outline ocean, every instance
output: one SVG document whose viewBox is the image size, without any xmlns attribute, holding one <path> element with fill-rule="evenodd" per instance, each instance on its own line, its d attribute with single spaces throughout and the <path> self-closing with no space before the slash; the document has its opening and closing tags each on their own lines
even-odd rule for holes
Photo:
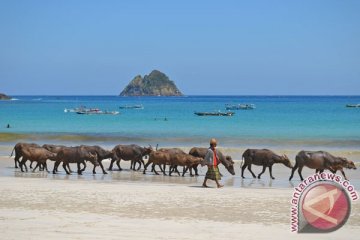
<svg viewBox="0 0 360 240">
<path fill-rule="evenodd" d="M 355 104 L 360 103 L 360 96 L 196 96 L 174 97 L 129 97 L 107 96 L 14 96 L 12 101 L 0 101 L 0 124 L 1 142 L 15 142 L 20 139 L 30 139 L 42 142 L 53 141 L 66 143 L 91 141 L 106 144 L 133 143 L 169 146 L 207 146 L 209 138 L 216 137 L 222 147 L 261 147 L 296 148 L 303 147 L 316 148 L 323 147 L 357 149 L 360 142 L 360 108 L 346 108 L 345 104 Z M 225 111 L 225 104 L 247 103 L 257 105 L 255 110 L 237 110 L 233 117 L 203 117 L 194 115 L 194 111 Z M 80 106 L 111 111 L 120 111 L 120 115 L 82 115 L 64 111 L 65 108 L 75 108 Z M 142 104 L 145 109 L 119 109 L 120 105 Z M 6 128 L 8 123 L 11 128 Z"/>
</svg>

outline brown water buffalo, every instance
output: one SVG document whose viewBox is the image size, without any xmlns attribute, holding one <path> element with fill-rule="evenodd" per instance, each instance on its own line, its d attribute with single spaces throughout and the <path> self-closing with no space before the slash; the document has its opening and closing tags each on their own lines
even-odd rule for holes
<svg viewBox="0 0 360 240">
<path fill-rule="evenodd" d="M 163 173 L 165 175 L 166 175 L 165 171 L 162 167 L 161 165 L 171 165 L 171 155 L 169 151 L 152 151 L 149 155 L 149 159 L 144 168 L 143 174 L 145 174 L 148 166 L 153 163 L 155 165 L 159 165 L 160 169 Z M 156 175 L 159 175 L 154 166 L 154 168 L 153 168 Z"/>
<path fill-rule="evenodd" d="M 177 169 L 177 166 L 183 166 L 184 168 L 182 176 L 184 176 L 184 175 L 189 168 L 193 168 L 194 166 L 198 166 L 199 164 L 204 165 L 205 165 L 205 161 L 203 158 L 199 157 L 195 157 L 189 154 L 185 153 L 175 153 L 175 154 L 170 152 L 170 169 L 169 176 L 171 176 L 171 174 L 174 170 L 175 171 L 179 174 L 180 177 L 180 174 Z M 193 176 L 191 172 L 190 171 L 190 176 Z"/>
<path fill-rule="evenodd" d="M 67 146 L 61 145 L 47 144 L 45 144 L 41 146 L 49 151 L 57 154 L 61 150 L 64 148 L 67 148 Z M 67 166 L 70 172 L 73 172 L 70 167 L 70 164 L 67 164 Z M 58 171 L 58 169 L 55 170 Z"/>
<path fill-rule="evenodd" d="M 272 174 L 272 167 L 274 163 L 281 163 L 290 168 L 292 168 L 291 162 L 290 161 L 286 155 L 280 156 L 276 154 L 270 150 L 266 149 L 248 149 L 243 153 L 242 157 L 244 161 L 244 163 L 241 168 L 241 175 L 243 179 L 244 177 L 243 173 L 246 167 L 248 167 L 248 169 L 254 178 L 256 178 L 255 174 L 252 172 L 251 167 L 252 164 L 263 166 L 262 172 L 258 175 L 258 179 L 260 179 L 261 175 L 265 172 L 267 166 L 269 168 L 270 178 L 275 179 Z"/>
<path fill-rule="evenodd" d="M 186 154 L 182 149 L 178 148 L 161 148 L 157 150 L 170 153 L 170 156 L 173 156 L 179 154 Z M 169 175 L 171 175 L 171 172 L 175 171 L 176 172 L 180 175 L 176 165 L 170 165 L 169 170 Z M 166 173 L 166 164 L 163 164 L 163 169 Z M 155 165 L 154 163 L 152 166 L 152 171 L 154 171 Z"/>
<path fill-rule="evenodd" d="M 234 165 L 234 161 L 232 160 L 231 156 L 225 156 L 221 151 L 217 150 L 217 154 L 222 165 L 223 164 L 224 166 L 230 174 L 235 175 Z M 196 157 L 200 157 L 204 159 L 208 148 L 194 147 L 190 149 L 189 154 Z M 198 172 L 197 167 L 199 166 L 194 166 L 193 168 L 195 172 L 195 175 L 198 176 Z M 192 174 L 191 171 L 191 167 L 190 170 L 190 174 Z"/>
<path fill-rule="evenodd" d="M 339 165 L 336 165 L 332 167 L 334 169 L 329 171 L 331 171 L 331 172 L 335 174 L 338 170 L 340 170 L 346 181 L 347 180 L 348 180 L 343 169 L 344 167 Z M 352 169 L 356 170 L 357 169 L 354 162 L 346 159 L 347 163 L 348 164 L 345 164 L 345 168 Z M 321 173 L 325 170 L 323 169 L 316 169 L 316 173 L 320 172 Z"/>
<path fill-rule="evenodd" d="M 99 164 L 97 160 L 97 156 L 96 152 L 90 152 L 83 146 L 78 146 L 76 147 L 66 147 L 62 149 L 58 152 L 56 161 L 54 165 L 53 174 L 56 174 L 56 170 L 60 163 L 63 162 L 63 167 L 67 174 L 70 174 L 66 167 L 69 163 L 76 163 L 78 168 L 78 174 L 82 175 L 80 174 L 85 170 L 86 166 L 85 160 L 89 161 L 96 166 L 100 165 Z M 80 163 L 84 164 L 84 166 L 81 170 Z"/>
<path fill-rule="evenodd" d="M 140 164 L 139 168 L 137 169 L 138 171 L 141 167 L 141 163 L 142 164 L 144 165 L 143 157 L 150 154 L 153 150 L 151 146 L 147 147 L 141 147 L 137 145 L 133 144 L 129 145 L 118 145 L 113 148 L 112 152 L 113 154 L 111 162 L 108 170 L 112 170 L 113 164 L 116 160 L 117 167 L 118 165 L 119 170 L 123 170 L 120 166 L 120 161 L 123 160 L 127 161 L 131 160 L 131 165 L 130 169 L 136 170 L 135 169 L 135 164 L 138 163 Z"/>
<path fill-rule="evenodd" d="M 295 165 L 292 170 L 289 180 L 293 178 L 294 173 L 298 168 L 298 173 L 302 181 L 303 177 L 301 173 L 304 166 L 306 166 L 312 169 L 316 169 L 317 172 L 321 171 L 328 169 L 334 173 L 338 170 L 342 170 L 341 171 L 345 179 L 347 179 L 343 170 L 343 168 L 351 168 L 356 169 L 355 165 L 353 162 L 341 157 L 336 157 L 327 152 L 323 151 L 300 151 L 296 156 L 296 161 Z"/>
<path fill-rule="evenodd" d="M 102 162 L 102 160 L 114 157 L 112 151 L 109 151 L 104 149 L 99 146 L 95 145 L 96 146 L 91 146 L 81 145 L 81 147 L 83 147 L 89 152 L 96 153 L 97 157 L 97 160 L 103 172 L 103 174 L 107 174 L 107 173 L 104 168 Z M 94 165 L 93 169 L 93 173 L 96 174 L 95 167 L 96 169 L 96 165 Z"/>
<path fill-rule="evenodd" d="M 28 147 L 41 147 L 37 144 L 33 143 L 26 143 L 18 142 L 14 147 L 11 153 L 10 157 L 12 156 L 14 151 L 15 151 L 15 156 L 14 160 L 15 164 L 15 168 L 18 168 L 18 162 L 20 165 L 20 159 L 23 155 L 23 149 L 27 148 Z M 26 164 L 25 166 L 26 170 L 27 170 Z"/>
<path fill-rule="evenodd" d="M 46 160 L 49 159 L 55 161 L 56 159 L 57 154 L 49 151 L 41 147 L 27 147 L 22 149 L 22 159 L 19 165 L 20 165 L 21 171 L 24 172 L 23 170 L 23 166 L 27 160 L 33 161 L 37 162 L 37 164 L 33 170 L 34 172 L 41 163 L 43 165 L 47 172 L 48 172 Z"/>
</svg>

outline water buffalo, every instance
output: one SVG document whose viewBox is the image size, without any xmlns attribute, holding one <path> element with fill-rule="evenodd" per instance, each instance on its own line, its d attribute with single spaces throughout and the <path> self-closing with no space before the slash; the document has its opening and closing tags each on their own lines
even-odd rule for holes
<svg viewBox="0 0 360 240">
<path fill-rule="evenodd" d="M 47 172 L 49 172 L 47 168 L 46 160 L 49 159 L 55 161 L 56 159 L 57 154 L 55 153 L 53 153 L 41 147 L 27 147 L 22 149 L 22 159 L 19 165 L 20 165 L 21 170 L 23 173 L 23 166 L 27 160 L 33 161 L 37 162 L 37 164 L 33 170 L 34 172 L 41 163 L 43 165 Z"/>
<path fill-rule="evenodd" d="M 189 154 L 185 153 L 171 153 L 170 151 L 170 169 L 169 176 L 171 176 L 171 174 L 174 170 L 175 171 L 179 174 L 180 177 L 180 174 L 177 169 L 177 166 L 183 166 L 184 168 L 182 176 L 184 176 L 184 175 L 189 168 L 194 168 L 192 167 L 197 166 L 200 165 L 198 164 L 205 165 L 205 161 L 203 158 L 199 157 L 195 157 Z M 190 176 L 193 176 L 191 172 L 190 171 Z"/>
<path fill-rule="evenodd" d="M 12 156 L 14 151 L 15 151 L 15 156 L 14 160 L 15 164 L 15 168 L 18 168 L 18 162 L 20 165 L 20 159 L 23 155 L 23 149 L 27 148 L 28 147 L 41 147 L 37 144 L 33 143 L 26 143 L 18 142 L 14 147 L 11 153 L 10 157 Z M 26 164 L 25 166 L 26 170 L 27 170 Z"/>
<path fill-rule="evenodd" d="M 152 151 L 149 155 L 149 159 L 144 168 L 143 174 L 145 174 L 148 166 L 153 163 L 155 165 L 159 165 L 160 169 L 163 173 L 165 175 L 166 175 L 165 170 L 160 166 L 163 165 L 171 165 L 171 155 L 169 151 Z M 154 167 L 153 169 L 156 175 L 160 175 L 159 174 Z"/>
<path fill-rule="evenodd" d="M 129 145 L 118 145 L 113 148 L 112 152 L 113 154 L 111 162 L 108 170 L 112 170 L 113 164 L 116 160 L 117 167 L 118 165 L 119 170 L 123 170 L 120 166 L 120 161 L 123 160 L 127 161 L 131 160 L 131 165 L 130 169 L 136 170 L 135 169 L 135 164 L 138 163 L 140 164 L 139 168 L 137 169 L 138 171 L 141 167 L 141 163 L 142 164 L 144 165 L 143 157 L 150 154 L 153 150 L 151 146 L 147 147 L 141 147 L 137 145 L 133 144 Z"/>
<path fill-rule="evenodd" d="M 335 173 L 339 170 L 340 170 L 346 181 L 347 180 L 348 180 L 343 169 L 345 166 L 345 168 L 352 169 L 356 170 L 357 169 L 354 162 L 346 159 L 347 163 L 343 168 L 343 166 L 338 165 L 334 165 L 332 168 L 334 169 L 329 171 L 333 172 L 331 173 Z M 323 169 L 316 169 L 316 173 L 320 172 L 321 173 L 325 170 Z"/>
<path fill-rule="evenodd" d="M 298 168 L 298 173 L 302 181 L 303 177 L 301 173 L 304 166 L 306 166 L 312 169 L 316 169 L 318 173 L 318 171 L 322 171 L 327 169 L 335 173 L 335 172 L 340 169 L 345 179 L 346 179 L 345 174 L 342 169 L 345 168 L 356 168 L 353 162 L 341 157 L 336 157 L 327 152 L 323 151 L 300 151 L 296 156 L 296 161 L 295 165 L 292 170 L 289 180 L 293 178 L 294 173 Z"/>
<path fill-rule="evenodd" d="M 99 164 L 97 160 L 97 156 L 96 152 L 90 152 L 83 146 L 79 146 L 77 147 L 65 147 L 63 148 L 58 152 L 56 161 L 54 165 L 53 174 L 56 174 L 56 170 L 60 163 L 63 162 L 63 167 L 67 174 L 70 174 L 66 167 L 69 163 L 77 163 L 78 170 L 78 174 L 82 175 L 80 174 L 85 170 L 86 166 L 85 160 L 89 161 L 96 166 L 100 165 Z M 80 163 L 84 164 L 84 166 L 81 170 L 80 166 Z"/>
<path fill-rule="evenodd" d="M 61 150 L 64 148 L 67 148 L 67 146 L 61 145 L 47 144 L 45 144 L 41 146 L 49 151 L 57 154 Z M 67 164 L 67 166 L 70 172 L 74 172 L 71 169 L 69 164 Z M 58 169 L 55 170 L 58 171 Z"/>
<path fill-rule="evenodd" d="M 235 175 L 234 165 L 234 161 L 232 160 L 231 156 L 224 156 L 224 155 L 221 151 L 217 150 L 217 154 L 221 163 L 222 163 L 227 170 L 230 174 Z M 194 147 L 190 149 L 189 154 L 196 157 L 200 157 L 204 159 L 207 152 L 208 148 L 206 148 Z M 193 168 L 195 172 L 195 175 L 198 176 L 198 173 L 197 166 L 194 166 Z M 190 174 L 192 174 L 191 171 L 191 167 L 190 170 Z"/>
<path fill-rule="evenodd" d="M 292 168 L 291 162 L 290 161 L 286 155 L 280 156 L 276 154 L 270 150 L 266 149 L 248 149 L 243 153 L 242 157 L 244 161 L 244 163 L 241 168 L 241 175 L 243 179 L 244 177 L 243 173 L 246 167 L 248 167 L 248 169 L 254 178 L 256 178 L 255 174 L 252 172 L 251 167 L 252 164 L 263 166 L 262 172 L 258 175 L 259 180 L 261 176 L 265 171 L 267 166 L 268 168 L 269 166 L 269 171 L 271 179 L 275 179 L 272 174 L 272 167 L 274 163 L 281 163 L 290 168 Z"/>
<path fill-rule="evenodd" d="M 161 148 L 157 150 L 170 153 L 170 156 L 173 156 L 179 154 L 186 154 L 182 149 L 178 148 Z M 177 168 L 177 165 L 170 165 L 169 170 L 169 175 L 171 175 L 171 172 L 175 171 L 176 172 L 180 175 L 180 174 Z M 166 173 L 166 164 L 163 164 L 163 169 Z M 152 166 L 152 171 L 154 171 L 155 165 L 154 163 Z M 183 173 L 184 173 L 185 168 L 184 166 Z"/>
<path fill-rule="evenodd" d="M 112 158 L 113 154 L 113 152 L 104 149 L 99 146 L 95 145 L 96 146 L 91 146 L 81 145 L 81 147 L 83 147 L 89 152 L 96 153 L 97 157 L 97 160 L 103 172 L 103 174 L 107 174 L 107 173 L 104 168 L 102 162 L 102 160 L 110 158 Z M 94 165 L 93 169 L 93 173 L 96 174 L 95 167 L 96 169 L 96 165 Z"/>
</svg>

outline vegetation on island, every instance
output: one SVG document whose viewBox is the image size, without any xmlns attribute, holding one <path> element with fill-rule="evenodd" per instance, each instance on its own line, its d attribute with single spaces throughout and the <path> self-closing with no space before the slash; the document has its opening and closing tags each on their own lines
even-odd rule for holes
<svg viewBox="0 0 360 240">
<path fill-rule="evenodd" d="M 157 70 L 153 70 L 150 74 L 143 77 L 141 75 L 137 75 L 124 89 L 120 94 L 120 96 L 181 96 L 183 95 L 177 87 L 174 82 L 170 80 L 168 76 L 161 72 Z"/>
</svg>

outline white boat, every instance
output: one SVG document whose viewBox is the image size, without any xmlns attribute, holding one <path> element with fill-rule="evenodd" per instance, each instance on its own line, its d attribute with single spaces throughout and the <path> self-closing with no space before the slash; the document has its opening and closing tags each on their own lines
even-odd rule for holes
<svg viewBox="0 0 360 240">
<path fill-rule="evenodd" d="M 225 104 L 226 110 L 251 110 L 256 108 L 255 104 Z"/>
</svg>

